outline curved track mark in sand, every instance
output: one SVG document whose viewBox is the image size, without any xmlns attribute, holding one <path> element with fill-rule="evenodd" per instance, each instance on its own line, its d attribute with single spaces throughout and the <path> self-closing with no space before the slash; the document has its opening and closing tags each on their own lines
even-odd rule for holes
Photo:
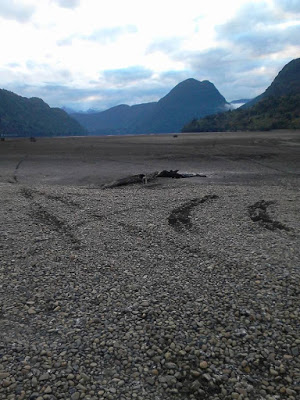
<svg viewBox="0 0 300 400">
<path fill-rule="evenodd" d="M 192 229 L 192 223 L 190 217 L 191 210 L 195 207 L 207 201 L 216 199 L 219 197 L 214 194 L 212 195 L 207 195 L 202 198 L 197 198 L 193 199 L 174 209 L 172 211 L 168 218 L 168 222 L 174 229 L 181 232 L 184 228 L 188 229 Z"/>
</svg>

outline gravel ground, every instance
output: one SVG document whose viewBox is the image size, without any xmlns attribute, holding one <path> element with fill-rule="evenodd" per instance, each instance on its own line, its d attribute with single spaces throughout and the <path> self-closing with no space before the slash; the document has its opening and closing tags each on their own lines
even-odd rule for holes
<svg viewBox="0 0 300 400">
<path fill-rule="evenodd" d="M 161 400 L 202 399 L 284 399 L 295 400 L 300 398 L 299 280 L 300 240 L 300 206 L 299 177 L 292 175 L 288 178 L 279 176 L 272 185 L 199 183 L 194 180 L 178 180 L 166 179 L 160 182 L 109 189 L 47 184 L 0 181 L 0 399 L 74 400 L 119 399 Z"/>
<path fill-rule="evenodd" d="M 155 185 L 127 187 L 109 190 L 42 186 L 27 187 L 5 183 L 1 183 L 1 238 L 0 399 L 276 399 L 299 399 L 299 237 L 300 233 L 299 218 L 300 193 L 293 188 L 273 187 L 263 188 L 221 185 L 202 186 L 170 180 L 159 187 Z M 262 199 L 266 201 L 269 223 L 259 219 L 252 221 L 253 206 Z M 275 221 L 280 222 L 284 230 L 271 225 Z"/>
</svg>

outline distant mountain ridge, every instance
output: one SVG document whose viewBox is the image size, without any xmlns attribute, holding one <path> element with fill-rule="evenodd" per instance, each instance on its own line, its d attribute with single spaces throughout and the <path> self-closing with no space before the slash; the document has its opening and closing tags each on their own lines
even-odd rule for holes
<svg viewBox="0 0 300 400">
<path fill-rule="evenodd" d="M 184 126 L 182 132 L 224 131 L 249 130 L 291 129 L 300 129 L 300 58 L 288 62 L 279 73 L 266 91 L 236 110 L 224 113 L 206 117 L 202 119 L 194 120 Z"/>
<path fill-rule="evenodd" d="M 265 91 L 265 92 L 250 101 L 243 106 L 243 108 L 248 108 L 257 103 L 261 100 L 273 96 L 277 97 L 287 95 L 296 95 L 300 93 L 300 58 L 291 61 L 283 67 L 284 68 L 280 71 L 271 84 Z"/>
<path fill-rule="evenodd" d="M 225 99 L 210 81 L 200 81 L 190 78 L 178 84 L 165 96 L 157 102 L 139 104 L 131 106 L 125 105 L 120 105 L 101 112 L 91 114 L 75 113 L 71 115 L 87 129 L 90 134 L 111 134 L 166 133 L 179 132 L 183 125 L 187 121 L 193 118 L 198 118 L 218 112 L 225 111 L 229 105 Z"/>
<path fill-rule="evenodd" d="M 77 121 L 72 118 L 64 111 L 59 108 L 50 108 L 42 99 L 34 97 L 29 99 L 18 95 L 4 89 L 0 89 L 0 136 L 56 136 L 71 135 L 86 134 L 85 130 Z"/>
</svg>

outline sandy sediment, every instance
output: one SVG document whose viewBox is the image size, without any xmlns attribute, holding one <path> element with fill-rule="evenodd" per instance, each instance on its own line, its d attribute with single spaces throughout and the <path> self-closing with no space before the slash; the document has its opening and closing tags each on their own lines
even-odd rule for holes
<svg viewBox="0 0 300 400">
<path fill-rule="evenodd" d="M 0 186 L 0 256 L 0 399 L 276 399 L 297 399 L 299 395 L 299 278 L 300 240 L 299 207 L 300 203 L 297 135 L 281 141 L 277 135 L 269 136 L 267 142 L 273 141 L 272 156 L 258 159 L 252 155 L 267 154 L 265 147 L 253 148 L 258 137 L 249 137 L 249 144 L 235 142 L 241 151 L 233 153 L 233 148 L 219 142 L 210 148 L 211 141 L 203 144 L 202 151 L 210 154 L 210 160 L 198 162 L 193 149 L 190 154 L 191 162 L 189 170 L 208 174 L 208 178 L 168 179 L 104 190 L 100 187 L 103 182 L 118 177 L 117 170 L 107 170 L 98 185 L 93 174 L 85 187 L 81 180 L 86 172 L 70 178 L 68 167 L 77 165 L 78 155 L 70 152 L 65 164 L 66 170 L 58 173 L 56 143 L 44 152 L 28 152 L 26 143 L 3 155 Z M 161 149 L 146 160 L 150 171 L 167 168 L 189 167 L 188 154 L 180 150 L 180 160 L 177 144 L 158 162 Z M 130 167 L 124 172 L 119 164 L 119 177 L 132 173 L 144 173 L 145 162 L 138 171 L 142 144 L 138 144 L 138 154 L 130 159 Z M 87 165 L 95 162 L 98 156 L 92 151 L 86 158 Z M 223 161 L 222 179 L 216 176 L 216 166 Z M 41 168 L 38 172 L 33 168 L 39 158 Z M 160 145 L 173 139 L 162 137 Z M 20 155 L 26 160 L 16 167 Z M 229 153 L 238 160 L 227 159 Z M 112 149 L 109 157 L 116 158 Z M 93 145 L 99 150 L 96 138 Z M 137 139 L 129 138 L 123 144 Z M 48 164 L 48 177 L 44 173 Z"/>
</svg>

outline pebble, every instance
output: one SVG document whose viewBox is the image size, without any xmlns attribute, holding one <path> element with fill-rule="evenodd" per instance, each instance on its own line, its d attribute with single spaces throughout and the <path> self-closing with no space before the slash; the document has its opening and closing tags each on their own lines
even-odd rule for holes
<svg viewBox="0 0 300 400">
<path fill-rule="evenodd" d="M 200 367 L 201 369 L 205 369 L 208 368 L 208 363 L 206 361 L 202 361 L 201 363 L 200 361 Z"/>
</svg>

